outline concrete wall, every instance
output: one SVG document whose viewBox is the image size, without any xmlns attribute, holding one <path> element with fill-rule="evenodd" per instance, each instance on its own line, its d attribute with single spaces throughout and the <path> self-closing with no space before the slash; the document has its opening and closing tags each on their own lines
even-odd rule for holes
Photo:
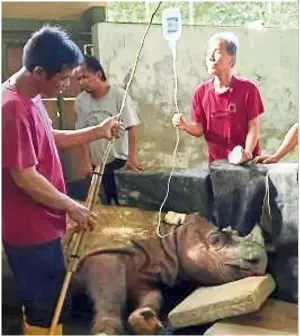
<svg viewBox="0 0 300 336">
<path fill-rule="evenodd" d="M 235 69 L 236 73 L 255 81 L 260 88 L 265 108 L 265 113 L 261 119 L 261 140 L 263 152 L 272 153 L 278 146 L 289 126 L 298 119 L 298 30 L 266 29 L 260 31 L 241 28 L 230 29 L 239 37 L 241 47 Z M 173 102 L 173 86 L 172 59 L 169 48 L 161 33 L 161 26 L 153 25 L 147 35 L 130 92 L 138 107 L 141 124 L 138 129 L 139 141 L 139 158 L 149 167 L 170 167 L 172 163 L 172 152 L 175 145 L 175 131 L 171 124 L 171 118 L 175 110 Z M 96 47 L 96 53 L 102 63 L 111 83 L 125 87 L 142 37 L 146 28 L 145 24 L 127 24 L 99 23 L 92 27 L 93 42 Z M 177 67 L 179 91 L 178 93 L 179 107 L 182 113 L 188 117 L 190 96 L 192 89 L 207 76 L 205 64 L 206 40 L 218 29 L 198 26 L 184 26 L 183 33 L 177 47 Z M 177 159 L 177 167 L 200 167 L 206 165 L 204 141 L 182 133 Z M 296 150 L 285 159 L 289 161 L 297 161 L 298 151 Z"/>
</svg>

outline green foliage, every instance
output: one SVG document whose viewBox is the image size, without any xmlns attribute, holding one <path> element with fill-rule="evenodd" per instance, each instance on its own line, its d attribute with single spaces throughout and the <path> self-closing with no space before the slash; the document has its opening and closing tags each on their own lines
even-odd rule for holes
<svg viewBox="0 0 300 336">
<path fill-rule="evenodd" d="M 190 19 L 194 25 L 213 26 L 246 27 L 249 22 L 256 20 L 263 20 L 265 27 L 294 28 L 298 28 L 298 2 L 203 2 L 177 2 L 162 2 L 159 10 L 154 18 L 153 23 L 161 23 L 161 13 L 163 9 L 170 7 L 176 7 L 180 8 L 182 17 L 183 24 L 190 24 Z M 158 5 L 158 1 L 137 1 L 135 2 L 107 2 L 107 11 L 108 21 L 114 22 L 147 23 L 152 13 Z"/>
</svg>

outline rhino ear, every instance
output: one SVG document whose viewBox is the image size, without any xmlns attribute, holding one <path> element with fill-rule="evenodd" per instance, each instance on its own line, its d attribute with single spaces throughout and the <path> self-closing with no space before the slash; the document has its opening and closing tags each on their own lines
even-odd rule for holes
<svg viewBox="0 0 300 336">
<path fill-rule="evenodd" d="M 219 229 L 220 231 L 225 232 L 232 232 L 233 231 L 231 226 L 227 226 L 227 227 Z"/>
<path fill-rule="evenodd" d="M 180 225 L 184 223 L 185 217 L 186 215 L 184 214 L 171 211 L 168 211 L 164 218 L 164 222 L 171 225 Z"/>
<path fill-rule="evenodd" d="M 233 226 L 229 226 L 220 230 L 223 232 L 227 232 L 231 234 L 232 236 L 239 237 L 239 232 L 236 230 L 231 227 Z"/>
<path fill-rule="evenodd" d="M 264 241 L 261 228 L 260 227 L 257 223 L 253 228 L 249 235 L 248 234 L 247 239 L 250 239 L 260 245 L 264 246 Z"/>
</svg>

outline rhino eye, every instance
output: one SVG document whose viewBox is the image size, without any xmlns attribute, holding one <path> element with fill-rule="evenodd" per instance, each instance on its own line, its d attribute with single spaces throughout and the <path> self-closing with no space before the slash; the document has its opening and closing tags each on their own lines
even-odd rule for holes
<svg viewBox="0 0 300 336">
<path fill-rule="evenodd" d="M 250 259 L 246 259 L 249 263 L 256 264 L 254 263 L 259 263 L 260 259 L 257 257 Z"/>
<path fill-rule="evenodd" d="M 223 235 L 217 232 L 212 234 L 211 234 L 209 238 L 209 242 L 212 246 L 221 248 L 222 247 L 225 245 L 225 240 Z"/>
</svg>

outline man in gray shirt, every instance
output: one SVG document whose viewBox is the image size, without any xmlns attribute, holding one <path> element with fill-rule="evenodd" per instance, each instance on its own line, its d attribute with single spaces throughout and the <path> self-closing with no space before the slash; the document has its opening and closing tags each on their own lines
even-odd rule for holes
<svg viewBox="0 0 300 336">
<path fill-rule="evenodd" d="M 110 85 L 107 81 L 105 73 L 100 63 L 95 57 L 85 56 L 84 63 L 77 68 L 75 73 L 83 91 L 77 97 L 75 103 L 75 111 L 77 119 L 75 126 L 77 129 L 99 124 L 103 120 L 110 116 L 114 116 L 118 114 L 120 110 L 124 94 L 124 90 L 118 87 Z M 124 168 L 138 171 L 143 169 L 136 156 L 136 126 L 140 123 L 131 98 L 128 95 L 122 115 L 122 119 L 126 130 L 123 136 L 115 140 L 113 149 L 108 158 L 105 168 L 104 175 L 102 180 L 103 190 L 100 195 L 102 203 L 110 205 L 113 201 L 118 204 L 117 192 L 114 177 L 114 170 Z M 91 164 L 91 168 L 102 163 L 104 153 L 109 141 L 100 140 L 93 143 L 83 150 L 89 151 Z M 87 188 L 89 183 L 85 183 Z M 87 194 L 88 188 L 87 189 L 85 193 Z"/>
</svg>

